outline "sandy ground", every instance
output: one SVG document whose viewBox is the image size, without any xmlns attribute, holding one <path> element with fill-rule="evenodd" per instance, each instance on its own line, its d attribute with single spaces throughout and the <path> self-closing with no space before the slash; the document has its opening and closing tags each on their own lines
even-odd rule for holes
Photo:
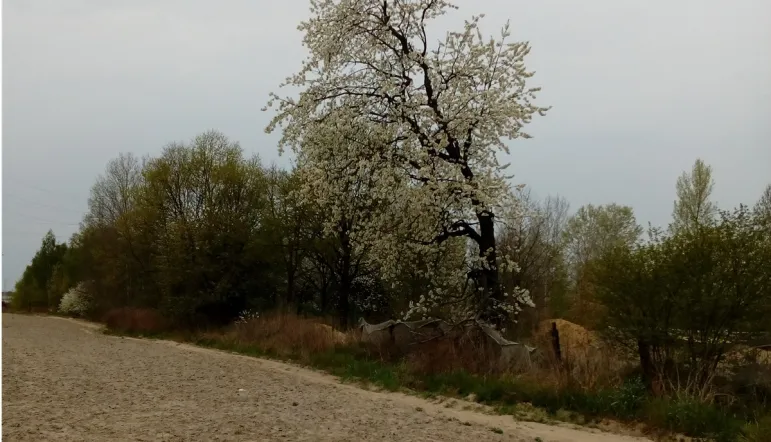
<svg viewBox="0 0 771 442">
<path fill-rule="evenodd" d="M 331 376 L 295 366 L 170 342 L 111 337 L 101 334 L 93 324 L 56 318 L 2 314 L 2 436 L 4 441 L 157 441 L 259 441 L 264 440 L 311 441 L 580 441 L 639 441 L 643 439 L 579 429 L 515 421 L 511 416 L 497 416 L 451 408 L 408 395 L 375 392 L 340 383 Z"/>
</svg>

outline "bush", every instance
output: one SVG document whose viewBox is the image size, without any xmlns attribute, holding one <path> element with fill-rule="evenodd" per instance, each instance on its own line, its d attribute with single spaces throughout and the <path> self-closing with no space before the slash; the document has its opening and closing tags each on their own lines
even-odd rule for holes
<svg viewBox="0 0 771 442">
<path fill-rule="evenodd" d="M 75 287 L 66 292 L 62 297 L 59 306 L 59 312 L 69 315 L 80 317 L 84 316 L 89 312 L 91 305 L 91 299 L 82 282 Z"/>
<path fill-rule="evenodd" d="M 168 323 L 157 310 L 142 308 L 135 308 L 125 307 L 111 310 L 104 316 L 103 321 L 110 330 L 126 333 L 147 334 L 157 334 L 168 330 Z"/>
</svg>

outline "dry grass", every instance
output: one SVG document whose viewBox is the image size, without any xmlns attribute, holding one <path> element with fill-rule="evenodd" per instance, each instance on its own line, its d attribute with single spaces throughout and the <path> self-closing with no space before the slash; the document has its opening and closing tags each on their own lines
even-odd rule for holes
<svg viewBox="0 0 771 442">
<path fill-rule="evenodd" d="M 628 361 L 612 348 L 602 342 L 596 334 L 577 324 L 561 319 L 541 321 L 533 339 L 533 344 L 538 350 L 537 362 L 529 375 L 538 379 L 541 384 L 551 384 L 557 388 L 577 388 L 583 391 L 592 391 L 604 388 L 619 386 L 623 381 L 623 376 L 634 361 Z M 555 355 L 551 338 L 551 322 L 556 322 L 560 337 L 561 361 Z"/>
<path fill-rule="evenodd" d="M 283 356 L 300 355 L 306 356 L 331 350 L 337 346 L 348 344 L 352 339 L 350 334 L 345 334 L 316 319 L 303 318 L 293 314 L 270 314 L 263 317 L 255 318 L 234 324 L 225 334 L 226 339 L 238 345 L 250 345 L 255 346 L 266 352 Z"/>
<path fill-rule="evenodd" d="M 424 374 L 447 373 L 461 371 L 481 375 L 502 374 L 507 371 L 498 364 L 500 356 L 500 349 L 493 345 L 477 330 L 470 330 L 453 337 L 440 338 L 415 346 L 407 356 L 407 362 L 414 373 Z"/>
<path fill-rule="evenodd" d="M 154 334 L 161 333 L 169 329 L 169 323 L 165 319 L 158 311 L 153 309 L 125 307 L 111 310 L 104 316 L 103 321 L 109 329 L 116 331 L 127 333 Z"/>
</svg>

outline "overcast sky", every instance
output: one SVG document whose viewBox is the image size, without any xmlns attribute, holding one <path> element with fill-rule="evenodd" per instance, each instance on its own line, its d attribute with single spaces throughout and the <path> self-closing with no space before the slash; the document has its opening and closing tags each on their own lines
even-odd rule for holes
<svg viewBox="0 0 771 442">
<path fill-rule="evenodd" d="M 287 165 L 289 160 L 276 154 L 277 136 L 263 134 L 269 115 L 260 111 L 270 91 L 297 68 L 305 54 L 296 25 L 309 14 L 307 0 L 4 0 L 3 5 L 3 290 L 9 289 L 20 276 L 49 227 L 64 241 L 77 230 L 93 180 L 119 152 L 156 153 L 169 141 L 189 139 L 206 129 L 218 129 L 241 143 L 247 152 L 258 152 L 265 161 Z M 633 206 L 639 222 L 665 226 L 670 221 L 676 177 L 699 156 L 715 168 L 715 199 L 723 209 L 756 201 L 771 177 L 771 3 L 767 0 L 587 0 L 478 0 L 458 2 L 460 8 L 436 23 L 435 35 L 459 26 L 472 14 L 485 13 L 482 32 L 497 35 L 506 18 L 511 20 L 514 38 L 532 42 L 528 65 L 537 72 L 532 84 L 544 87 L 538 103 L 553 106 L 553 110 L 528 128 L 535 138 L 512 143 L 510 171 L 538 195 L 561 194 L 569 200 L 573 210 L 584 204 L 622 203 Z"/>
</svg>

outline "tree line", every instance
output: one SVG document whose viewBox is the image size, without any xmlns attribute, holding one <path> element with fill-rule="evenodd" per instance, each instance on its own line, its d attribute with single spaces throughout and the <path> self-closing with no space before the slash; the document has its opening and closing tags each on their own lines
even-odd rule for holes
<svg viewBox="0 0 771 442">
<path fill-rule="evenodd" d="M 110 162 L 93 186 L 80 231 L 66 243 L 57 243 L 52 231 L 45 235 L 40 248 L 16 285 L 14 301 L 18 308 L 58 310 L 64 293 L 83 283 L 91 300 L 91 314 L 101 314 L 119 306 L 156 308 L 183 324 L 228 323 L 246 311 L 286 309 L 299 313 L 335 316 L 343 326 L 361 316 L 380 318 L 400 316 L 422 297 L 427 278 L 415 264 L 421 258 L 407 245 L 394 253 L 410 266 L 403 267 L 396 279 L 382 273 L 365 245 L 356 238 L 356 219 L 366 208 L 357 207 L 334 229 L 325 229 L 331 208 L 305 201 L 298 193 L 305 175 L 299 167 L 289 171 L 264 166 L 257 157 L 245 158 L 239 144 L 212 130 L 187 143 L 171 143 L 155 158 L 122 154 Z M 749 228 L 771 212 L 771 185 L 756 206 L 755 215 L 745 207 L 720 216 L 708 193 L 688 190 L 712 181 L 697 174 L 710 169 L 698 160 L 692 174 L 680 177 L 672 224 L 667 231 L 652 230 L 650 240 L 642 241 L 643 228 L 636 222 L 632 208 L 615 204 L 585 205 L 570 215 L 568 202 L 562 197 L 535 198 L 529 189 L 518 193 L 523 209 L 499 229 L 497 240 L 502 258 L 518 263 L 518 270 L 502 280 L 503 291 L 526 288 L 534 306 L 517 314 L 520 332 L 533 327 L 543 318 L 566 317 L 589 326 L 599 324 L 603 303 L 618 302 L 628 305 L 629 290 L 619 294 L 621 300 L 600 299 L 614 284 L 627 283 L 610 275 L 597 282 L 600 267 L 605 272 L 637 253 L 647 253 L 696 234 L 699 225 L 703 234 L 718 234 L 708 229 L 746 229 L 752 240 L 735 250 L 747 256 L 754 246 L 762 249 L 765 230 Z M 463 268 L 468 251 L 459 249 L 421 267 Z M 354 206 L 363 197 L 356 191 L 340 196 Z"/>
<path fill-rule="evenodd" d="M 363 316 L 370 320 L 425 314 L 453 319 L 452 300 L 461 293 L 445 293 L 449 303 L 416 314 L 413 309 L 441 271 L 466 271 L 470 281 L 476 252 L 468 243 L 437 255 L 422 255 L 407 242 L 391 251 L 402 264 L 396 276 L 382 271 L 371 247 L 357 235 L 359 217 L 372 216 L 362 206 L 362 186 L 337 197 L 355 208 L 341 217 L 323 205 L 299 195 L 308 174 L 299 167 L 289 171 L 263 165 L 257 157 L 245 158 L 239 144 L 212 130 L 186 143 L 170 143 L 158 157 L 139 158 L 125 153 L 112 160 L 93 185 L 81 229 L 66 243 L 58 243 L 50 231 L 16 286 L 13 302 L 17 309 L 60 311 L 99 319 L 115 308 L 154 308 L 179 327 L 222 326 L 252 312 L 280 310 L 298 314 L 333 317 L 342 328 Z M 538 201 L 529 189 L 518 192 L 521 208 L 498 229 L 499 259 L 516 262 L 519 268 L 500 280 L 503 291 L 526 289 L 532 305 L 511 316 L 518 322 L 505 332 L 518 338 L 528 335 L 543 319 L 566 318 L 599 332 L 636 355 L 650 389 L 675 388 L 665 383 L 685 377 L 694 392 L 709 385 L 723 356 L 735 345 L 769 337 L 771 305 L 771 185 L 752 209 L 744 205 L 732 211 L 719 211 L 711 199 L 711 168 L 698 160 L 691 171 L 678 179 L 672 222 L 667 229 L 650 228 L 645 236 L 630 207 L 616 204 L 582 206 L 571 215 L 566 199 L 552 196 Z"/>
</svg>

